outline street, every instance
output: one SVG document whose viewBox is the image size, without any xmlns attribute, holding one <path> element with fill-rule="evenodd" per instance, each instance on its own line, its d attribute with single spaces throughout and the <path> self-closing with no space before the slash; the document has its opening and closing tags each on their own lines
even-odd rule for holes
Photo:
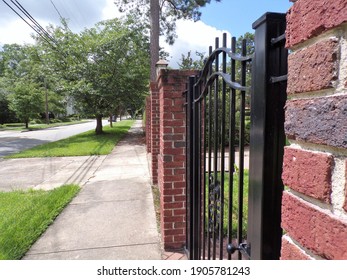
<svg viewBox="0 0 347 280">
<path fill-rule="evenodd" d="M 15 153 L 39 145 L 50 142 L 53 142 L 62 139 L 90 130 L 95 129 L 96 124 L 96 120 L 91 120 L 86 123 L 64 126 L 50 128 L 42 130 L 22 132 L 18 131 L 0 131 L 0 158 L 10 154 Z M 104 120 L 102 125 L 107 125 L 109 121 Z"/>
</svg>

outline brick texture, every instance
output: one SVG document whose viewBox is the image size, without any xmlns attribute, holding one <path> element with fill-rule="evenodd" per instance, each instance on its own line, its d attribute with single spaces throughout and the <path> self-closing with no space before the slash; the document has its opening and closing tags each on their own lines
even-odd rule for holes
<svg viewBox="0 0 347 280">
<path fill-rule="evenodd" d="M 330 203 L 330 196 L 332 187 L 331 182 L 332 170 L 334 161 L 332 156 L 327 154 L 310 152 L 286 147 L 284 152 L 283 171 L 282 175 L 283 183 L 296 191 L 328 203 Z"/>
<path fill-rule="evenodd" d="M 347 160 L 346 162 L 346 170 L 345 175 L 346 173 L 345 177 L 346 179 L 345 186 L 345 202 L 343 208 L 347 213 Z"/>
<path fill-rule="evenodd" d="M 280 259 L 283 260 L 313 260 L 313 258 L 312 258 L 308 255 L 299 247 L 291 242 L 290 242 L 284 237 L 283 236 L 282 241 L 281 255 Z"/>
<path fill-rule="evenodd" d="M 146 99 L 146 120 L 145 127 L 146 139 L 146 143 L 147 153 L 151 153 L 151 96 L 147 96 Z"/>
<path fill-rule="evenodd" d="M 299 140 L 319 144 L 342 148 L 347 148 L 347 95 L 337 96 L 311 99 L 287 101 L 286 108 L 286 112 L 285 131 L 289 139 Z"/>
<path fill-rule="evenodd" d="M 185 90 L 188 77 L 196 73 L 191 71 L 167 70 L 161 70 L 158 81 L 159 93 L 159 120 L 160 128 L 158 164 L 158 185 L 160 189 L 161 211 L 161 231 L 163 243 L 165 249 L 183 249 L 186 238 L 186 218 L 185 171 L 186 173 L 185 164 L 186 156 L 185 145 L 186 133 L 185 121 L 186 117 L 185 110 L 185 95 L 182 94 Z"/>
<path fill-rule="evenodd" d="M 335 151 L 347 148 L 347 94 L 340 85 L 347 87 L 343 58 L 345 54 L 345 32 L 347 25 L 347 0 L 292 0 L 293 4 L 287 14 L 286 41 L 286 47 L 292 50 L 288 60 L 288 82 L 287 91 L 290 97 L 286 103 L 285 131 L 288 138 L 299 141 L 308 148 L 304 150 L 291 147 L 285 148 L 282 177 L 284 184 L 289 187 L 290 191 L 284 192 L 282 199 L 282 227 L 286 233 L 282 240 L 281 259 L 313 259 L 307 252 L 318 258 L 329 259 L 347 259 L 347 220 L 341 212 L 347 211 L 347 179 L 345 187 L 346 198 L 343 206 L 331 205 L 331 195 L 335 190 L 332 185 L 332 176 L 335 166 L 334 156 Z M 327 146 L 331 154 L 315 152 L 313 144 L 308 146 L 303 142 Z M 347 166 L 344 177 L 347 178 Z"/>
<path fill-rule="evenodd" d="M 287 17 L 286 46 L 290 48 L 297 44 L 313 37 L 319 35 L 328 30 L 347 22 L 347 0 L 332 0 L 328 1 L 324 0 L 299 0 L 288 10 Z"/>
<path fill-rule="evenodd" d="M 158 182 L 158 165 L 159 143 L 159 95 L 158 84 L 155 82 L 151 82 L 150 86 L 151 94 L 151 126 L 150 124 L 151 130 L 151 152 L 152 156 L 151 169 L 152 174 L 151 175 L 152 180 L 152 184 L 157 184 Z"/>
<path fill-rule="evenodd" d="M 282 226 L 289 236 L 290 236 L 315 254 L 323 258 L 337 260 L 347 259 L 347 240 L 346 236 L 347 228 L 347 222 L 340 220 L 327 210 L 323 210 L 287 192 L 283 193 L 282 210 Z"/>
<path fill-rule="evenodd" d="M 333 87 L 333 82 L 337 80 L 338 65 L 337 62 L 339 44 L 337 39 L 330 39 L 315 44 L 309 47 L 293 53 L 288 56 L 288 85 L 287 90 L 288 94 L 291 94 L 321 90 Z"/>
</svg>

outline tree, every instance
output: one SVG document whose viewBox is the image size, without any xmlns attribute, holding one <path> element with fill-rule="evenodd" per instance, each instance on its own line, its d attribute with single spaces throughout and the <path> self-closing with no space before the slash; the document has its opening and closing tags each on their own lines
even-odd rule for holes
<svg viewBox="0 0 347 280">
<path fill-rule="evenodd" d="M 45 96 L 50 103 L 50 108 L 62 112 L 62 107 L 67 100 L 73 100 L 74 106 L 86 115 L 94 115 L 97 121 L 96 134 L 102 133 L 102 117 L 111 114 L 120 109 L 125 111 L 136 112 L 142 108 L 149 81 L 149 40 L 143 23 L 132 16 L 100 22 L 93 27 L 78 34 L 73 33 L 69 28 L 66 21 L 62 19 L 62 25 L 58 27 L 51 25 L 46 30 L 51 35 L 52 41 L 36 36 L 36 45 L 5 45 L 0 53 L 0 89 L 7 93 L 6 100 L 2 98 L 0 103 L 6 105 L 5 101 L 9 100 L 9 107 L 16 112 L 16 115 L 28 125 L 29 120 L 44 111 L 43 100 Z"/>
<path fill-rule="evenodd" d="M 25 45 L 23 46 L 16 44 L 4 45 L 3 50 L 1 53 L 2 66 L 1 79 L 1 90 L 6 93 L 7 105 L 3 100 L 2 104 L 8 106 L 8 112 L 13 111 L 19 120 L 23 121 L 28 129 L 30 119 L 40 116 L 39 113 L 43 112 L 43 94 L 37 73 L 38 63 L 35 57 L 35 46 Z"/>
<path fill-rule="evenodd" d="M 188 51 L 187 55 L 185 56 L 183 53 L 181 56 L 181 63 L 178 63 L 179 67 L 179 69 L 184 70 L 199 70 L 203 69 L 205 61 L 205 54 L 197 51 L 195 53 L 198 58 L 198 60 L 194 60 L 191 55 L 191 51 Z"/>
<path fill-rule="evenodd" d="M 150 67 L 151 71 L 150 77 L 151 81 L 156 81 L 156 73 L 155 66 L 159 59 L 159 53 L 160 49 L 159 44 L 159 39 L 160 35 L 165 35 L 166 42 L 170 44 L 174 43 L 176 35 L 175 32 L 176 24 L 176 20 L 181 19 L 192 19 L 196 21 L 200 20 L 201 15 L 200 8 L 205 6 L 211 2 L 211 0 L 115 0 L 114 3 L 118 6 L 120 11 L 122 12 L 126 11 L 131 14 L 136 14 L 140 18 L 145 21 L 150 29 L 150 39 L 151 61 Z M 216 2 L 220 2 L 222 0 L 215 0 Z"/>
<path fill-rule="evenodd" d="M 58 43 L 58 51 L 49 51 L 51 46 L 39 38 L 40 43 L 45 46 L 50 56 L 50 60 L 64 81 L 61 85 L 61 91 L 65 91 L 74 101 L 75 107 L 85 114 L 95 116 L 97 121 L 96 134 L 102 133 L 102 117 L 113 113 L 122 104 L 126 107 L 136 103 L 138 99 L 142 100 L 147 89 L 149 72 L 149 43 L 143 25 L 132 16 L 126 18 L 109 20 L 101 22 L 79 34 L 73 34 L 65 23 L 60 27 L 50 29 L 50 33 Z"/>
<path fill-rule="evenodd" d="M 8 123 L 16 120 L 15 117 L 15 113 L 10 109 L 10 105 L 9 96 L 7 92 L 1 86 L 1 82 L 0 84 L 0 124 Z"/>
<path fill-rule="evenodd" d="M 122 102 L 126 106 L 133 104 L 132 100 L 145 99 L 141 96 L 145 92 L 148 81 L 148 71 L 149 67 L 148 50 L 148 42 L 142 31 L 142 27 L 136 28 L 135 23 L 130 18 L 125 22 L 117 20 L 105 21 L 100 23 L 94 28 L 85 31 L 81 36 L 82 41 L 88 45 L 90 51 L 88 59 L 88 63 L 84 77 L 91 88 L 89 92 L 90 101 L 86 102 L 85 93 L 81 100 L 79 96 L 75 101 L 83 100 L 82 104 L 87 104 L 87 108 L 92 109 L 96 114 L 98 126 L 96 132 L 100 134 L 101 116 L 111 114 Z"/>
<path fill-rule="evenodd" d="M 18 118 L 25 123 L 25 127 L 28 128 L 29 126 L 29 121 L 33 118 L 38 117 L 39 113 L 43 111 L 43 94 L 39 90 L 37 85 L 27 81 L 19 81 L 15 86 L 13 90 L 13 94 L 10 95 L 10 107 L 15 113 Z"/>
<path fill-rule="evenodd" d="M 39 45 L 24 45 L 12 44 L 10 45 L 4 45 L 2 52 L 0 54 L 0 69 L 2 69 L 0 73 L 1 79 L 1 87 L 9 93 L 13 93 L 14 89 L 18 82 L 26 82 L 36 84 L 36 86 L 43 95 L 46 95 L 47 99 L 46 107 L 55 113 L 63 113 L 65 109 L 63 102 L 64 97 L 53 90 L 58 84 L 57 76 L 45 59 L 46 54 L 40 47 Z M 42 113 L 46 110 L 43 109 Z"/>
</svg>

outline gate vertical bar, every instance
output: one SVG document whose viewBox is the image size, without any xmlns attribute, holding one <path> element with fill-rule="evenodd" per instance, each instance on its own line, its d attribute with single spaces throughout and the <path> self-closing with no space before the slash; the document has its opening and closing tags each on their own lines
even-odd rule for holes
<svg viewBox="0 0 347 280">
<path fill-rule="evenodd" d="M 203 183 L 203 170 L 204 168 L 202 163 L 205 161 L 202 158 L 203 147 L 202 146 L 204 142 L 202 138 L 203 135 L 202 130 L 203 124 L 202 111 L 202 107 L 203 101 L 199 102 L 195 102 L 197 107 L 196 108 L 197 112 L 195 113 L 198 117 L 197 124 L 197 142 L 194 143 L 198 146 L 197 163 L 197 167 L 198 181 L 197 190 L 198 194 L 197 195 L 198 199 L 197 203 L 198 219 L 198 231 L 199 229 L 198 244 L 199 247 L 198 252 L 198 259 L 201 259 L 202 253 L 203 227 L 203 221 L 202 212 L 203 208 L 202 206 L 203 200 L 203 196 L 204 196 L 202 187 Z M 200 85 L 198 85 L 195 94 L 195 100 L 199 97 L 201 92 Z"/>
<path fill-rule="evenodd" d="M 209 116 L 212 116 L 212 105 L 213 107 L 212 98 L 212 86 L 209 86 L 208 91 L 208 128 L 208 180 L 208 185 L 210 185 L 210 180 L 212 172 L 212 143 L 213 145 L 212 136 L 212 127 L 213 129 L 212 118 Z M 207 210 L 208 214 L 207 225 L 207 246 L 208 250 L 207 255 L 207 259 L 210 260 L 211 256 L 211 237 L 212 237 L 210 229 L 211 213 L 209 207 Z M 208 205 L 210 205 L 210 198 L 209 187 L 207 191 L 208 201 Z M 209 74 L 211 74 L 213 70 L 212 69 L 212 65 L 209 65 Z M 209 49 L 209 55 L 211 55 L 212 51 L 212 46 L 210 46 Z"/>
<path fill-rule="evenodd" d="M 186 113 L 187 117 L 187 151 L 186 182 L 187 189 L 186 192 L 187 195 L 186 198 L 187 207 L 186 208 L 187 213 L 186 218 L 187 216 L 186 226 L 187 224 L 186 233 L 187 231 L 186 240 L 188 254 L 188 258 L 191 259 L 193 250 L 193 219 L 192 221 L 193 213 L 193 171 L 192 173 L 193 165 L 192 161 L 193 157 L 193 149 L 194 145 L 193 138 L 193 88 L 195 81 L 195 76 L 190 76 L 188 82 L 188 86 L 186 98 L 187 102 L 187 109 Z"/>
<path fill-rule="evenodd" d="M 213 107 L 212 96 L 212 86 L 209 86 L 208 89 L 208 132 L 208 185 L 210 185 L 210 180 L 212 173 L 212 147 L 213 143 L 212 138 L 213 132 L 213 125 L 212 118 L 209 116 L 212 116 Z M 207 259 L 210 260 L 211 258 L 211 242 L 212 234 L 210 230 L 211 213 L 209 208 L 208 209 L 207 207 L 207 216 L 208 214 L 207 223 Z M 208 202 L 208 208 L 210 203 L 210 195 L 209 188 L 207 190 Z M 209 74 L 213 73 L 212 65 L 209 65 Z M 210 46 L 209 49 L 209 55 L 213 54 L 212 53 L 212 46 Z"/>
<path fill-rule="evenodd" d="M 196 77 L 194 82 L 192 99 L 193 97 L 192 107 L 193 107 L 192 111 L 193 125 L 192 131 L 193 135 L 192 140 L 193 138 L 192 155 L 193 155 L 192 162 L 193 166 L 192 170 L 193 174 L 192 199 L 192 219 L 193 219 L 191 232 L 192 231 L 193 246 L 192 255 L 191 259 L 195 260 L 200 259 L 201 237 L 201 172 L 201 165 L 200 130 L 200 123 L 199 119 L 200 113 L 200 103 L 195 101 L 199 95 L 199 85 L 196 85 Z"/>
<path fill-rule="evenodd" d="M 225 248 L 224 247 L 224 191 L 225 169 L 225 137 L 226 131 L 225 133 L 226 127 L 226 83 L 223 79 L 222 84 L 222 105 L 221 103 L 222 108 L 221 123 L 221 163 L 220 174 L 221 178 L 220 191 L 220 206 L 219 213 L 220 211 L 219 224 L 219 259 L 222 260 L 223 258 Z M 227 56 L 224 51 L 222 58 L 222 72 L 226 74 L 227 66 Z M 227 36 L 225 32 L 223 35 L 223 47 L 226 48 L 227 46 Z"/>
<path fill-rule="evenodd" d="M 244 202 L 243 204 L 244 194 L 244 157 L 245 135 L 245 114 L 246 92 L 241 90 L 240 114 L 239 138 L 239 170 L 238 175 L 239 179 L 238 190 L 238 231 L 237 235 L 238 243 L 239 244 L 243 243 L 243 228 L 244 220 L 243 222 L 244 217 L 243 208 Z M 241 85 L 244 86 L 246 85 L 246 62 L 241 62 Z M 242 56 L 246 56 L 246 40 L 242 40 Z M 240 250 L 238 252 L 238 259 L 242 258 Z"/>
<path fill-rule="evenodd" d="M 218 183 L 218 158 L 219 126 L 219 118 L 218 114 L 219 106 L 219 89 L 218 78 L 214 82 L 214 152 L 213 150 L 214 161 L 213 165 L 214 171 L 214 177 L 215 187 Z M 218 194 L 214 193 L 213 216 L 213 230 L 212 234 L 213 238 L 213 249 L 212 256 L 214 261 L 216 258 L 216 248 L 218 233 L 216 232 L 217 222 L 217 204 L 216 206 L 217 195 Z M 219 58 L 220 57 L 216 56 L 215 63 L 215 71 L 218 72 L 219 70 Z M 219 49 L 219 38 L 215 38 L 215 49 Z"/>
<path fill-rule="evenodd" d="M 281 226 L 281 204 L 283 188 L 283 183 L 281 179 L 284 145 L 285 141 L 284 126 L 284 107 L 286 99 L 286 85 L 271 82 L 271 76 L 285 76 L 287 72 L 287 52 L 284 48 L 284 42 L 280 49 L 270 42 L 284 34 L 286 25 L 285 14 L 271 13 L 266 13 L 253 24 L 255 31 L 255 57 L 252 70 L 251 123 L 250 148 L 249 195 L 249 216 L 248 243 L 251 248 L 251 259 L 279 259 L 280 255 L 282 231 Z"/>
<path fill-rule="evenodd" d="M 233 193 L 234 187 L 233 180 L 234 182 L 235 148 L 235 130 L 236 123 L 235 119 L 236 111 L 236 90 L 232 88 L 230 92 L 229 117 L 229 127 L 230 125 L 229 132 L 229 190 L 228 213 L 228 244 L 232 244 L 233 234 Z M 235 83 L 236 77 L 236 61 L 231 59 L 231 81 Z M 236 37 L 232 37 L 231 46 L 231 50 L 233 54 L 236 53 Z M 228 252 L 228 260 L 231 260 L 231 254 L 232 253 Z"/>
</svg>

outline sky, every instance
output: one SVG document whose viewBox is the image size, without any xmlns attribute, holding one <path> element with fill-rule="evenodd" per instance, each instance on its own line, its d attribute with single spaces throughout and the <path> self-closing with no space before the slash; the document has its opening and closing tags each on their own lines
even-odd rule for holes
<svg viewBox="0 0 347 280">
<path fill-rule="evenodd" d="M 201 9 L 202 15 L 201 20 L 197 22 L 187 21 L 182 20 L 178 22 L 176 31 L 178 36 L 174 45 L 170 46 L 166 44 L 161 39 L 161 45 L 170 55 L 168 59 L 172 68 L 177 68 L 182 54 L 186 55 L 189 50 L 193 55 L 196 51 L 207 53 L 209 46 L 214 44 L 215 37 L 221 37 L 224 32 L 231 36 L 238 37 L 246 32 L 252 32 L 252 23 L 260 17 L 266 12 L 279 12 L 284 13 L 291 7 L 292 3 L 288 0 L 223 0 L 218 3 L 212 0 L 210 4 Z M 113 0 L 17 0 L 35 19 L 41 26 L 45 27 L 49 24 L 59 25 L 59 16 L 52 3 L 53 2 L 59 12 L 64 18 L 68 18 L 70 27 L 75 32 L 79 32 L 85 28 L 89 28 L 99 21 L 113 18 L 119 16 L 119 12 Z M 14 43 L 32 43 L 33 41 L 30 36 L 33 32 L 31 28 L 22 20 L 5 4 L 3 0 L 0 0 L 0 45 Z M 12 0 L 4 0 L 10 4 Z"/>
</svg>

